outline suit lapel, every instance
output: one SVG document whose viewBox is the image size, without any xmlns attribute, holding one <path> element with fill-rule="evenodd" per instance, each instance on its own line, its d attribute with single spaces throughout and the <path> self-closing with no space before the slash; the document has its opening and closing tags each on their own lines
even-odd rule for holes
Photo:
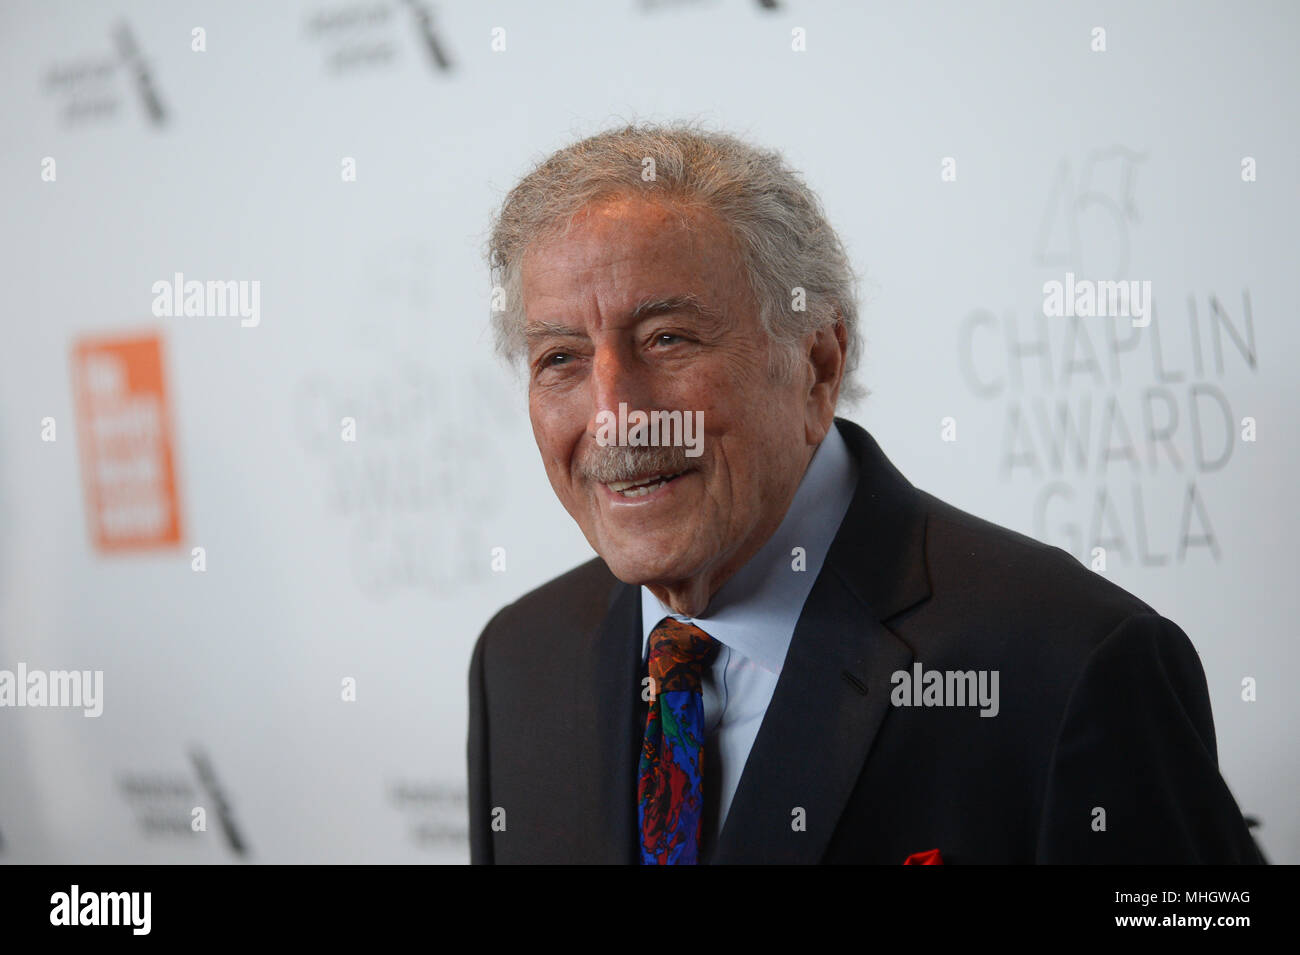
<svg viewBox="0 0 1300 955">
<path fill-rule="evenodd" d="M 601 827 L 601 857 L 589 861 L 610 864 L 628 864 L 636 861 L 636 772 L 644 727 L 637 727 L 640 697 L 641 642 L 638 637 L 640 626 L 639 588 L 620 582 L 615 585 L 607 614 L 594 633 L 597 670 L 595 678 L 597 723 L 594 729 L 597 740 L 595 783 L 599 790 L 599 819 L 594 821 Z M 579 766 L 573 768 L 580 778 L 588 777 L 593 767 Z"/>
<path fill-rule="evenodd" d="M 883 624 L 886 619 L 929 597 L 930 587 L 923 560 L 925 516 L 916 491 L 891 464 L 864 429 L 841 419 L 835 420 L 859 467 L 856 492 L 797 623 L 778 683 L 749 756 L 721 834 L 707 861 L 714 863 L 817 863 L 822 857 L 889 708 L 892 673 L 911 666 L 913 652 Z"/>
<path fill-rule="evenodd" d="M 748 759 L 711 863 L 815 863 L 820 860 L 864 763 L 873 740 L 889 708 L 890 674 L 911 666 L 912 652 L 882 625 L 864 617 L 862 605 L 835 575 L 821 574 L 796 629 L 772 700 Z"/>
</svg>

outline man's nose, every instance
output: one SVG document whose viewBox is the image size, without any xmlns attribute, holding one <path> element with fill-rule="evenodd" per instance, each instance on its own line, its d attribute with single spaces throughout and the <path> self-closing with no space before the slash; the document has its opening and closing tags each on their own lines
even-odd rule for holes
<svg viewBox="0 0 1300 955">
<path fill-rule="evenodd" d="M 592 392 L 592 419 L 589 426 L 594 431 L 599 425 L 602 412 L 608 412 L 618 417 L 620 404 L 626 404 L 626 411 L 645 410 L 649 385 L 646 368 L 624 349 L 612 344 L 607 346 L 598 346 L 594 355 L 590 385 Z"/>
</svg>

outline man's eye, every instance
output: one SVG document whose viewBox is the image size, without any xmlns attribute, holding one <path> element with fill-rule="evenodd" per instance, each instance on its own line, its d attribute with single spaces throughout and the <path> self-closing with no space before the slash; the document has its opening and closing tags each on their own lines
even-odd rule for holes
<svg viewBox="0 0 1300 955">
<path fill-rule="evenodd" d="M 572 357 L 567 353 L 552 353 L 544 358 L 542 362 L 542 367 L 552 367 L 566 362 L 563 361 Z"/>
<path fill-rule="evenodd" d="M 670 333 L 661 333 L 656 336 L 656 341 L 660 344 L 670 344 L 682 340 L 681 336 Z"/>
</svg>

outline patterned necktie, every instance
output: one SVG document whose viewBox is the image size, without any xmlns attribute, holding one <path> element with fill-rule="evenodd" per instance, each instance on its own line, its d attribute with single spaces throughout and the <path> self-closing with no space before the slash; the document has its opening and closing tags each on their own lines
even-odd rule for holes
<svg viewBox="0 0 1300 955">
<path fill-rule="evenodd" d="M 645 864 L 697 864 L 702 818 L 703 747 L 705 734 L 702 693 L 702 677 L 705 664 L 717 645 L 713 639 L 698 627 L 667 617 L 650 633 L 648 659 L 652 695 L 639 765 L 637 798 L 641 862 Z"/>
</svg>

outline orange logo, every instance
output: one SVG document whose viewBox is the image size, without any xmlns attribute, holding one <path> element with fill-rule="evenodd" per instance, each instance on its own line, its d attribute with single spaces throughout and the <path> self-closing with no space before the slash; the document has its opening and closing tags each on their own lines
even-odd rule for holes
<svg viewBox="0 0 1300 955">
<path fill-rule="evenodd" d="M 172 545 L 180 542 L 180 521 L 175 482 L 171 423 L 163 374 L 160 338 L 155 333 L 117 340 L 82 340 L 73 346 L 73 378 L 79 424 L 78 431 L 91 534 L 97 550 L 108 552 Z"/>
</svg>

